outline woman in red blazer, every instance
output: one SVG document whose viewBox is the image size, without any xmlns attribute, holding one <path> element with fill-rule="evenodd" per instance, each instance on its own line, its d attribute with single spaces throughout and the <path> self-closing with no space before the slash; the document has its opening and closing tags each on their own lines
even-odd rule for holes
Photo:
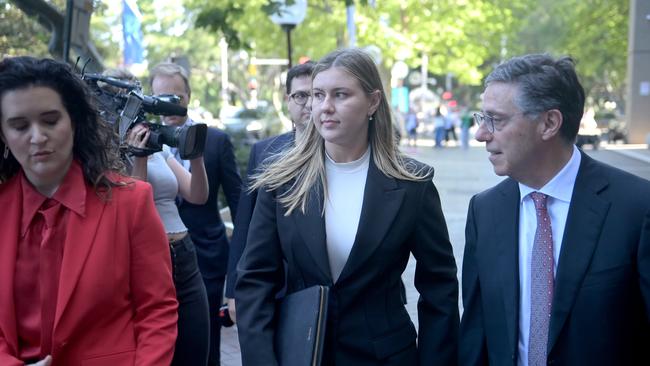
<svg viewBox="0 0 650 366">
<path fill-rule="evenodd" d="M 67 65 L 52 60 L 16 57 L 0 61 L 0 205 L 3 211 L 3 223 L 0 229 L 0 365 L 90 365 L 95 366 L 170 365 L 176 336 L 177 306 L 171 274 L 170 256 L 166 236 L 154 206 L 150 185 L 118 175 L 121 168 L 109 126 L 100 120 L 89 99 L 86 87 Z"/>
</svg>

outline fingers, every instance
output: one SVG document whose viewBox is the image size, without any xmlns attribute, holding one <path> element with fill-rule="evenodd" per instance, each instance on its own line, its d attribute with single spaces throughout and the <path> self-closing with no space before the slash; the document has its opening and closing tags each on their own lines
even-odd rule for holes
<svg viewBox="0 0 650 366">
<path fill-rule="evenodd" d="M 127 143 L 131 146 L 141 148 L 145 147 L 149 137 L 150 133 L 149 129 L 144 126 L 140 124 L 137 124 L 129 131 L 127 139 Z"/>
<path fill-rule="evenodd" d="M 231 319 L 235 324 L 236 322 L 236 310 L 235 299 L 227 298 L 228 309 L 229 315 Z"/>
</svg>

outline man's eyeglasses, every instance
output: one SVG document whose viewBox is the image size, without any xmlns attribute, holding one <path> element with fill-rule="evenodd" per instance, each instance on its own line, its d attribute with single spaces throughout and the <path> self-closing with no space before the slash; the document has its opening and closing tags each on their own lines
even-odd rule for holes
<svg viewBox="0 0 650 366">
<path fill-rule="evenodd" d="M 483 114 L 484 113 L 478 112 L 474 112 L 473 115 L 474 120 L 479 127 L 484 124 L 490 133 L 494 133 L 495 131 L 495 118 L 491 116 Z"/>
<path fill-rule="evenodd" d="M 306 92 L 300 91 L 299 91 L 289 95 L 290 100 L 291 99 L 298 105 L 304 106 L 308 101 L 311 97 L 311 94 Z"/>
</svg>

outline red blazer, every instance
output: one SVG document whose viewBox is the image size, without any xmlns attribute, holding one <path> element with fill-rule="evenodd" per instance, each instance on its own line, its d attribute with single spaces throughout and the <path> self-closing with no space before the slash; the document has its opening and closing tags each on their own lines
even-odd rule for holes
<svg viewBox="0 0 650 366">
<path fill-rule="evenodd" d="M 127 186 L 112 188 L 112 198 L 105 203 L 99 198 L 92 187 L 87 185 L 85 217 L 74 214 L 69 216 L 58 294 L 53 333 L 53 365 L 121 366 L 144 365 L 170 365 L 176 337 L 177 303 L 172 278 L 169 247 L 163 227 L 154 205 L 151 187 L 147 183 L 135 181 Z M 3 211 L 0 229 L 0 366 L 22 366 L 23 362 L 16 358 L 18 347 L 14 301 L 14 276 L 22 206 L 22 196 L 18 174 L 5 184 L 0 184 L 0 207 Z"/>
</svg>

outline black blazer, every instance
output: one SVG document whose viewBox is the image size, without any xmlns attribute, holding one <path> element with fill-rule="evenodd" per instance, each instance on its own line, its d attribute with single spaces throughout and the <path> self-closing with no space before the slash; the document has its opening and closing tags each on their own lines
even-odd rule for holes
<svg viewBox="0 0 650 366">
<path fill-rule="evenodd" d="M 204 278 L 217 278 L 225 276 L 228 262 L 228 241 L 224 224 L 219 213 L 218 199 L 220 186 L 222 187 L 233 218 L 235 217 L 241 188 L 241 179 L 238 172 L 234 155 L 233 146 L 227 134 L 215 128 L 208 128 L 204 155 L 204 159 L 209 185 L 209 196 L 207 202 L 202 205 L 196 205 L 183 200 L 179 205 L 179 213 L 190 234 L 196 248 L 198 262 L 201 273 Z"/>
<path fill-rule="evenodd" d="M 416 182 L 393 179 L 382 174 L 375 166 L 371 157 L 358 232 L 348 260 L 337 282 L 333 284 L 327 255 L 324 219 L 322 215 L 322 188 L 314 188 L 305 215 L 298 210 L 287 216 L 283 207 L 276 202 L 276 196 L 286 191 L 287 186 L 271 192 L 260 190 L 251 223 L 246 248 L 238 266 L 239 274 L 236 290 L 239 337 L 244 365 L 277 365 L 273 349 L 275 294 L 283 287 L 285 275 L 283 265 L 287 263 L 287 292 L 291 293 L 317 284 L 331 286 L 323 365 L 453 365 L 456 361 L 458 317 L 458 292 L 455 263 L 438 194 L 431 180 Z M 418 307 L 420 347 L 416 349 L 416 332 L 400 296 L 401 276 L 412 252 L 417 260 L 415 284 L 421 296 Z"/>
<path fill-rule="evenodd" d="M 556 365 L 650 365 L 650 359 L 650 219 L 650 182 L 599 162 L 582 153 L 582 158 L 569 210 L 557 269 L 548 343 L 548 363 Z M 462 318 L 459 356 L 461 365 L 516 365 L 517 357 L 519 300 L 518 245 L 519 191 L 517 181 L 507 179 L 498 185 L 473 197 L 470 204 L 466 228 L 466 243 L 462 277 L 464 312 Z"/>
<path fill-rule="evenodd" d="M 228 269 L 225 294 L 227 298 L 234 298 L 234 289 L 237 277 L 237 264 L 243 253 L 246 243 L 250 222 L 257 197 L 257 190 L 249 192 L 248 188 L 251 182 L 250 177 L 257 172 L 263 161 L 269 157 L 280 152 L 294 144 L 294 132 L 288 132 L 280 135 L 273 136 L 255 143 L 252 147 L 250 153 L 247 170 L 246 184 L 242 189 L 238 204 L 237 215 L 234 222 L 234 229 L 230 244 L 230 248 L 228 264 Z"/>
</svg>

